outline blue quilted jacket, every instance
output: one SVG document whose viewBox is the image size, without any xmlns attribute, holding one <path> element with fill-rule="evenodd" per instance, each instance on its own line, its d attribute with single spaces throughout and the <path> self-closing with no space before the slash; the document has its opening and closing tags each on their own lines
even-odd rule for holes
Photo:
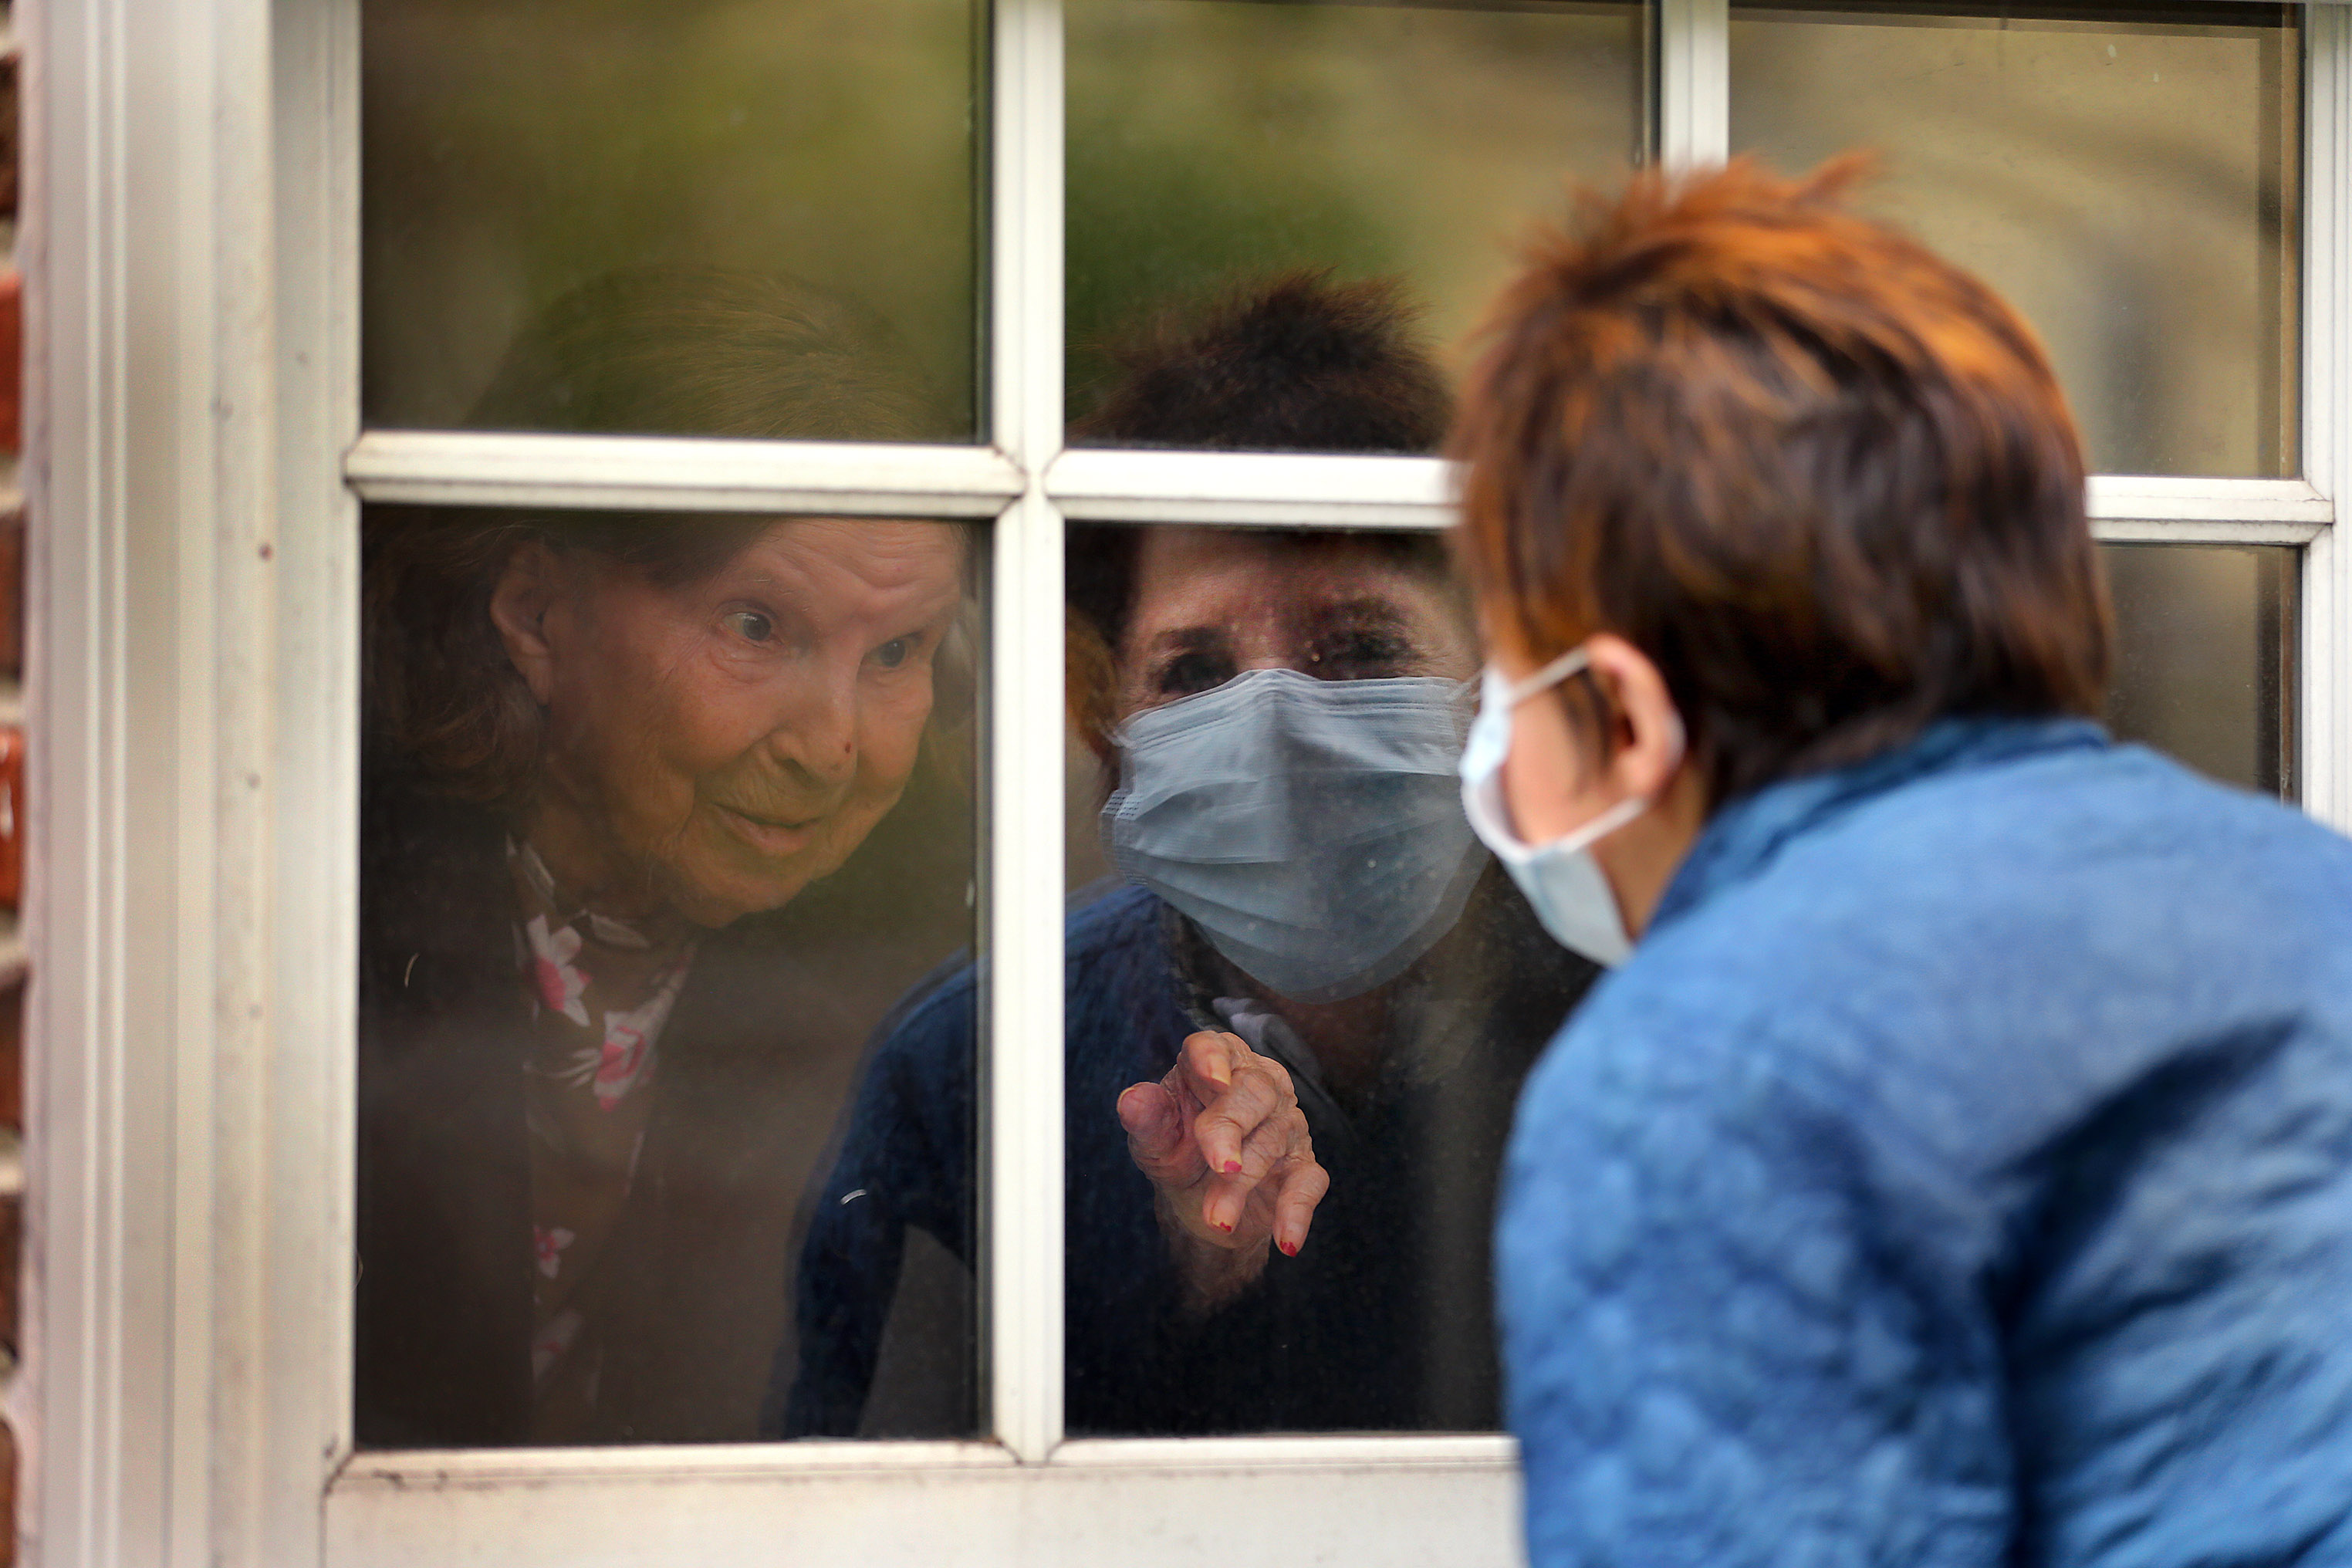
<svg viewBox="0 0 2352 1568">
<path fill-rule="evenodd" d="M 1678 873 L 1634 959 L 1599 985 L 1529 1078 L 1509 1152 L 1496 1246 L 1509 1420 L 1524 1444 L 1531 1558 L 1536 1564 L 2237 1565 L 2352 1562 L 2352 845 L 2278 804 L 2221 789 L 2080 721 L 1954 721 L 1862 766 L 1773 786 L 1719 813 Z"/>
</svg>

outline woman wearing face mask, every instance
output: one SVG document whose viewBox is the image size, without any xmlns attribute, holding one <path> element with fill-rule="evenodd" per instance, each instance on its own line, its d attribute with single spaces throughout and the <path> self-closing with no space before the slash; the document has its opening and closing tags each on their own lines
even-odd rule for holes
<svg viewBox="0 0 2352 1568">
<path fill-rule="evenodd" d="M 1680 186 L 1650 177 L 1571 237 L 1545 237 L 1498 306 L 1456 441 L 1466 466 L 1463 544 L 1491 646 L 1486 700 L 1463 769 L 1473 817 L 1562 939 L 1633 948 L 1530 1076 L 1513 1141 L 1496 1244 L 1512 1425 L 1521 1440 L 1534 1564 L 2284 1563 L 2352 1558 L 2352 846 L 2278 802 L 2224 791 L 2097 728 L 2109 645 L 2075 433 L 2040 345 L 1998 298 L 1916 244 L 1840 210 L 1838 173 L 1796 185 L 1738 164 Z"/>
<path fill-rule="evenodd" d="M 743 1391 L 773 1345 L 772 1288 L 792 1208 L 763 1194 L 795 1183 L 793 1077 L 777 1042 L 808 984 L 790 964 L 740 940 L 743 918 L 782 907 L 844 862 L 898 801 L 916 763 L 963 600 L 964 541 L 956 529 L 919 521 L 503 512 L 374 514 L 367 533 L 369 749 L 363 829 L 356 1426 L 361 1444 L 394 1447 L 749 1437 L 755 1408 Z M 776 279 L 669 271 L 613 278 L 563 300 L 515 350 L 480 423 L 751 436 L 922 434 L 921 405 L 887 375 L 887 349 L 841 304 Z"/>
<path fill-rule="evenodd" d="M 1455 764 L 1470 714 L 1471 628 L 1436 540 L 1232 530 L 1076 528 L 1069 545 L 1073 715 L 1113 780 L 1102 827 L 1120 882 L 1089 891 L 1067 931 L 1067 1421 L 1072 1431 L 1108 1433 L 1493 1426 L 1497 1412 L 1485 1234 L 1508 1108 L 1532 1053 L 1593 972 L 1549 941 L 1462 818 Z M 856 1431 L 907 1230 L 927 1230 L 971 1258 L 971 1195 L 961 1186 L 972 1086 L 940 1045 L 970 1030 L 976 976 L 965 970 L 917 995 L 879 1044 L 831 1181 L 814 1207 L 799 1283 L 802 1359 L 778 1372 L 776 1428 L 795 1436 Z M 1284 279 L 1143 344 L 1084 432 L 1097 442 L 1422 451 L 1442 434 L 1447 399 L 1384 289 Z"/>
</svg>

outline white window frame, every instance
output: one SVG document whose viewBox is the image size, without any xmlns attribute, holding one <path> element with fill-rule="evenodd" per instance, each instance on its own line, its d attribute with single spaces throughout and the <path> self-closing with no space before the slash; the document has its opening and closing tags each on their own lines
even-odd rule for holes
<svg viewBox="0 0 2352 1568">
<path fill-rule="evenodd" d="M 1064 519 L 1431 528 L 1448 520 L 1448 474 L 1435 459 L 1061 450 L 1062 66 L 1059 0 L 1000 0 L 994 22 L 991 447 L 911 447 L 358 431 L 356 0 L 17 0 L 26 52 L 33 643 L 26 1363 L 8 1411 L 26 1450 L 26 1560 L 41 1565 L 499 1563 L 614 1565 L 781 1558 L 802 1563 L 1506 1563 L 1518 1561 L 1516 1451 L 1505 1436 L 1062 1441 L 1062 542 Z M 985 914 L 992 954 L 985 1325 L 991 1441 L 352 1455 L 350 1435 L 358 714 L 357 505 L 362 499 L 992 517 Z M 2315 816 L 2352 827 L 2352 564 L 2334 525 L 2352 444 L 2352 13 L 2333 1 L 2307 7 L 2303 478 L 2280 481 L 2100 477 L 2089 495 L 2102 538 L 2301 546 L 2299 791 Z M 1662 0 L 1659 143 L 1680 164 L 1720 158 L 1727 135 L 1727 0 Z"/>
</svg>

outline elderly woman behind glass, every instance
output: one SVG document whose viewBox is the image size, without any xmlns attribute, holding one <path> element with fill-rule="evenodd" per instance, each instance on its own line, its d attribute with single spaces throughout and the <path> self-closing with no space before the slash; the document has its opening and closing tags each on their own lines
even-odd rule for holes
<svg viewBox="0 0 2352 1568">
<path fill-rule="evenodd" d="M 840 868 L 898 801 L 917 762 L 962 600 L 964 541 L 952 527 L 917 521 L 512 511 L 373 516 L 366 548 L 368 745 L 363 847 L 357 1421 L 363 1445 L 436 1446 L 750 1436 L 739 1374 L 649 1372 L 656 1342 L 688 1331 L 649 1295 L 709 1247 L 764 1284 L 781 1265 L 783 1226 L 759 1226 L 728 1194 L 794 1138 L 753 1034 L 793 1014 L 778 964 L 745 962 L 723 934 Z M 518 344 L 484 405 L 491 423 L 771 437 L 925 433 L 921 405 L 889 371 L 887 343 L 845 305 L 776 280 L 711 272 L 648 272 L 610 279 L 566 298 Z"/>
<path fill-rule="evenodd" d="M 1498 1414 L 1486 1236 L 1500 1150 L 1520 1077 L 1595 970 L 1550 943 L 1464 819 L 1455 775 L 1475 657 L 1466 606 L 1436 537 L 1181 527 L 1074 527 L 1069 543 L 1069 641 L 1074 724 L 1114 780 L 1103 831 L 1123 880 L 1083 890 L 1066 926 L 1066 1424 L 1080 1434 L 1492 1427 Z M 972 1258 L 968 1054 L 978 977 L 967 968 L 912 996 L 880 1042 L 801 1258 L 799 1365 L 781 1364 L 769 1421 L 794 1436 L 883 1429 L 865 1409 L 908 1232 L 923 1231 Z M 1129 351 L 1121 380 L 1079 433 L 1117 443 L 1421 451 L 1443 435 L 1448 397 L 1389 289 L 1282 278 L 1171 324 Z"/>
</svg>

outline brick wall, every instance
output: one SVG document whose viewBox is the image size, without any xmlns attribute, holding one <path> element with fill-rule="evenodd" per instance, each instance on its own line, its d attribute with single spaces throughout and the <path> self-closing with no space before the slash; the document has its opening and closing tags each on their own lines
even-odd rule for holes
<svg viewBox="0 0 2352 1568">
<path fill-rule="evenodd" d="M 24 1193 L 23 1133 L 23 1037 L 27 970 L 18 917 L 23 883 L 22 793 L 26 773 L 23 689 L 26 517 L 19 479 L 22 420 L 22 300 L 16 247 L 18 183 L 18 61 L 8 0 L 0 0 L 0 1412 L 7 1409 L 13 1393 L 19 1344 L 19 1279 Z M 13 1429 L 0 1417 L 0 1568 L 13 1568 L 17 1556 L 17 1449 Z"/>
</svg>

